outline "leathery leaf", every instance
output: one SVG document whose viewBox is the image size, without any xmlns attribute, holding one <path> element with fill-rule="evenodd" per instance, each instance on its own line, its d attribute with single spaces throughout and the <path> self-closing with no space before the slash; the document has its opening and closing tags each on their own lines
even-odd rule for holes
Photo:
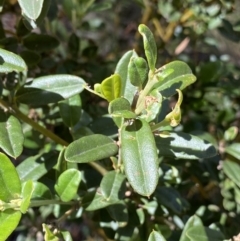
<svg viewBox="0 0 240 241">
<path fill-rule="evenodd" d="M 129 182 L 135 191 L 140 194 L 144 196 L 150 196 L 154 191 L 158 182 L 158 163 L 157 165 L 158 158 L 156 146 L 154 138 L 149 125 L 145 120 L 135 119 L 133 122 L 123 126 L 120 137 L 121 145 L 121 158 L 123 162 L 126 175 Z"/>
</svg>

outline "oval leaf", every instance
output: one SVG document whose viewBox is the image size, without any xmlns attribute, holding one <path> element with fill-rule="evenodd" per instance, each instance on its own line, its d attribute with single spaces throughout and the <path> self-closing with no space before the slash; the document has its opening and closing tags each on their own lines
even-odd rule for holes
<svg viewBox="0 0 240 241">
<path fill-rule="evenodd" d="M 120 127 L 122 124 L 123 119 L 122 117 L 124 116 L 114 116 L 113 113 L 116 112 L 127 111 L 131 111 L 131 107 L 129 101 L 127 99 L 123 98 L 117 98 L 109 103 L 108 111 L 111 115 L 116 125 L 120 128 Z M 134 114 L 133 111 L 132 113 Z"/>
<path fill-rule="evenodd" d="M 116 68 L 115 73 L 120 75 L 121 79 L 121 95 L 119 96 L 122 96 L 127 99 L 130 103 L 132 103 L 134 96 L 137 90 L 137 87 L 133 86 L 130 81 L 129 78 L 127 69 L 128 67 L 129 62 L 132 56 L 137 56 L 136 52 L 134 51 L 127 51 L 122 57 L 117 64 Z"/>
<path fill-rule="evenodd" d="M 0 236 L 0 240 L 2 241 L 7 240 L 8 236 L 15 230 L 21 218 L 21 213 L 20 211 L 16 211 L 8 209 L 0 213 L 0 231 L 1 229 Z"/>
<path fill-rule="evenodd" d="M 153 230 L 150 235 L 148 239 L 148 241 L 166 241 L 166 240 L 160 233 Z"/>
<path fill-rule="evenodd" d="M 52 75 L 41 77 L 35 79 L 30 83 L 28 83 L 22 88 L 17 92 L 16 97 L 18 101 L 26 104 L 37 105 L 52 103 L 60 101 L 60 100 L 70 98 L 70 97 L 80 93 L 84 88 L 85 82 L 82 78 L 72 75 L 63 74 L 59 75 Z"/>
<path fill-rule="evenodd" d="M 29 18 L 35 20 L 38 18 L 41 12 L 43 5 L 44 0 L 18 0 L 18 1 L 23 13 Z"/>
<path fill-rule="evenodd" d="M 62 201 L 67 202 L 73 199 L 75 196 L 77 192 L 81 179 L 81 172 L 75 169 L 69 169 L 65 171 L 59 176 L 59 177 L 55 186 L 55 189 L 58 195 Z"/>
<path fill-rule="evenodd" d="M 189 66 L 185 63 L 181 61 L 174 61 L 170 63 L 163 66 L 159 69 L 157 71 L 157 75 L 158 83 L 154 85 L 153 89 L 154 88 L 159 90 L 164 97 L 169 97 L 175 94 L 176 94 L 176 89 L 178 89 L 182 90 L 188 86 L 196 81 L 196 77 L 193 75 L 191 70 Z"/>
<path fill-rule="evenodd" d="M 93 134 L 95 135 L 86 136 L 79 139 L 71 143 L 66 149 L 65 153 L 65 157 L 67 161 L 72 162 L 85 163 L 99 160 L 113 156 L 118 152 L 118 147 L 114 142 L 113 140 L 103 135 L 99 134 Z"/>
<path fill-rule="evenodd" d="M 239 160 L 240 160 L 240 143 L 234 143 L 230 145 L 225 148 L 225 152 L 229 154 Z"/>
<path fill-rule="evenodd" d="M 157 151 L 155 143 L 154 138 L 149 125 L 146 121 L 142 120 L 135 120 L 131 125 L 127 125 L 122 128 L 121 133 L 120 140 L 121 144 L 121 156 L 126 174 L 128 180 L 135 191 L 140 194 L 146 196 L 150 196 L 154 191 L 158 182 L 159 175 L 158 174 L 158 160 Z"/>
<path fill-rule="evenodd" d="M 148 75 L 148 66 L 146 60 L 141 57 L 132 57 L 130 60 L 128 67 L 128 73 L 130 81 L 133 85 L 138 87 L 141 89 L 147 79 Z"/>
<path fill-rule="evenodd" d="M 216 150 L 213 145 L 206 141 L 199 138 L 199 137 L 188 134 L 181 132 L 163 132 L 160 136 L 156 136 L 155 138 L 157 147 L 159 151 L 159 155 L 161 156 L 165 156 L 174 158 L 189 159 L 196 159 L 207 158 L 217 155 Z"/>
<path fill-rule="evenodd" d="M 240 187 L 240 175 L 239 177 L 240 169 L 240 165 L 238 163 L 228 160 L 224 160 L 223 163 L 223 170 L 224 172 L 229 178 L 230 179 L 238 186 Z"/>
<path fill-rule="evenodd" d="M 118 201 L 124 197 L 125 190 L 124 189 L 124 184 L 125 176 L 122 174 L 115 171 L 111 171 L 104 175 L 100 185 L 101 191 L 104 197 L 108 200 L 114 201 Z"/>
<path fill-rule="evenodd" d="M 52 199 L 52 194 L 48 187 L 42 183 L 38 182 L 33 182 L 33 185 L 34 187 L 31 199 L 37 200 Z"/>
<path fill-rule="evenodd" d="M 18 72 L 26 72 L 27 70 L 27 66 L 23 59 L 19 56 L 13 53 L 6 50 L 0 48 L 0 73 L 8 73 L 13 71 Z"/>
<path fill-rule="evenodd" d="M 35 180 L 37 180 L 49 171 L 57 162 L 58 153 L 52 152 L 48 152 L 50 153 L 41 154 L 34 156 L 32 156 L 26 159 L 17 166 L 17 171 L 22 182 L 29 180 L 37 181 Z"/>
<path fill-rule="evenodd" d="M 24 38 L 23 41 L 23 45 L 30 50 L 35 51 L 42 52 L 51 50 L 55 48 L 59 45 L 59 41 L 54 37 L 49 35 L 32 33 L 31 34 Z"/>
<path fill-rule="evenodd" d="M 104 80 L 103 81 L 101 84 L 101 89 L 102 93 L 106 99 L 110 102 L 115 99 L 120 97 L 121 93 L 121 79 L 120 75 L 116 74 L 113 75 Z"/>
<path fill-rule="evenodd" d="M 23 134 L 21 125 L 17 118 L 11 115 L 9 115 L 1 110 L 0 111 L 0 148 L 2 148 L 8 155 L 13 157 L 15 158 L 19 156 L 22 152 L 23 148 L 24 136 Z"/>
<path fill-rule="evenodd" d="M 155 71 L 155 67 L 157 59 L 157 48 L 154 37 L 150 29 L 145 25 L 144 24 L 140 24 L 138 28 L 139 33 L 143 36 L 143 41 L 145 53 L 148 63 L 150 69 L 153 73 Z"/>
<path fill-rule="evenodd" d="M 1 189 L 0 194 L 0 200 L 1 200 L 5 202 L 9 202 L 13 199 L 19 198 L 19 197 L 21 193 L 21 183 L 17 172 L 14 166 L 8 157 L 2 153 L 0 153 L 0 185 Z"/>
<path fill-rule="evenodd" d="M 64 124 L 69 127 L 73 127 L 76 123 L 77 124 L 81 116 L 81 99 L 79 95 L 75 95 L 66 100 L 61 101 L 58 103 L 61 117 L 62 117 Z"/>
</svg>

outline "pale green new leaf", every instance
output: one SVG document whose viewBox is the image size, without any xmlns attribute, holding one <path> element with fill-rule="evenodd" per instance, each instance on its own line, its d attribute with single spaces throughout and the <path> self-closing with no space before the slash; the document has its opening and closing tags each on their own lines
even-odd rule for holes
<svg viewBox="0 0 240 241">
<path fill-rule="evenodd" d="M 32 180 L 28 180 L 27 182 L 23 183 L 22 188 L 22 194 L 21 192 L 22 202 L 20 208 L 20 210 L 23 214 L 27 212 L 28 208 L 29 208 L 30 202 L 34 188 L 34 186 Z"/>
<path fill-rule="evenodd" d="M 86 163 L 99 160 L 113 156 L 118 153 L 118 147 L 116 143 L 111 139 L 103 135 L 99 134 L 93 134 L 95 135 L 91 135 L 83 137 L 73 142 L 66 148 L 65 155 L 65 159 L 70 162 Z"/>
<path fill-rule="evenodd" d="M 20 211 L 10 210 L 12 209 L 7 209 L 7 210 L 0 212 L 0 240 L 3 241 L 7 240 L 7 239 L 11 233 L 15 230 L 22 216 Z"/>
<path fill-rule="evenodd" d="M 233 161 L 229 160 L 224 160 L 222 166 L 223 164 L 223 170 L 224 172 L 229 178 L 230 179 L 240 188 L 240 175 L 239 177 L 240 169 L 240 165 L 237 163 Z"/>
<path fill-rule="evenodd" d="M 146 121 L 142 120 L 135 120 L 131 123 L 125 125 L 121 130 L 120 137 L 121 153 L 121 158 L 123 162 L 126 175 L 129 182 L 135 191 L 140 194 L 146 196 L 150 196 L 154 191 L 158 182 L 159 175 L 158 174 L 158 158 L 156 146 L 154 138 L 151 129 L 149 125 Z"/>
<path fill-rule="evenodd" d="M 13 199 L 19 198 L 21 193 L 21 183 L 17 172 L 14 166 L 10 160 L 5 154 L 1 153 L 0 154 L 0 200 L 4 201 L 5 202 L 9 202 Z"/>
<path fill-rule="evenodd" d="M 6 113 L 4 113 L 0 108 L 0 148 L 2 148 L 8 155 L 13 157 L 15 158 L 19 156 L 22 152 L 23 148 L 24 136 L 23 134 L 21 125 L 18 119 L 15 117 Z"/>
<path fill-rule="evenodd" d="M 230 145 L 225 148 L 225 152 L 229 154 L 239 160 L 240 160 L 240 143 L 234 143 Z"/>
<path fill-rule="evenodd" d="M 59 176 L 59 177 L 55 186 L 55 189 L 58 195 L 62 201 L 67 202 L 73 199 L 75 196 L 77 192 L 79 185 L 81 181 L 81 172 L 75 169 L 69 169 L 65 171 Z"/>
<path fill-rule="evenodd" d="M 101 86 L 101 91 L 104 97 L 110 102 L 115 99 L 120 97 L 121 93 L 121 79 L 120 75 L 116 74 L 114 74 L 102 81 Z"/>
</svg>

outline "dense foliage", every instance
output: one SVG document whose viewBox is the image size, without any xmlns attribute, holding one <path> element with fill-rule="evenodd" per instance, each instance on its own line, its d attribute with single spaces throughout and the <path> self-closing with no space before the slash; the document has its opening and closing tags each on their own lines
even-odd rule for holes
<svg viewBox="0 0 240 241">
<path fill-rule="evenodd" d="M 240 232 L 240 146 L 239 139 L 240 97 L 239 82 L 240 74 L 237 47 L 240 40 L 240 30 L 237 12 L 240 6 L 232 0 L 185 0 L 181 1 L 147 0 L 124 1 L 72 0 L 9 0 L 0 2 L 2 7 L 0 29 L 0 241 L 9 240 L 72 240 L 165 241 L 208 241 L 239 240 Z"/>
</svg>

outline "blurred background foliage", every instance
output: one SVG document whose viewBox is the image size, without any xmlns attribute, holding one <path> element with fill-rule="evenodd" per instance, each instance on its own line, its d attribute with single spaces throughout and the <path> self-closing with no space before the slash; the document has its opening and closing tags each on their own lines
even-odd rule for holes
<svg viewBox="0 0 240 241">
<path fill-rule="evenodd" d="M 213 143 L 218 150 L 219 156 L 210 159 L 193 162 L 168 159 L 162 162 L 164 173 L 162 182 L 174 189 L 182 200 L 178 206 L 170 202 L 172 193 L 160 189 L 158 202 L 165 208 L 157 208 L 156 201 L 138 200 L 129 200 L 129 209 L 134 218 L 133 225 L 138 226 L 143 222 L 140 209 L 148 214 L 148 221 L 145 221 L 146 230 L 154 228 L 161 231 L 169 241 L 178 241 L 185 220 L 194 213 L 200 216 L 205 226 L 210 226 L 224 233 L 226 237 L 231 238 L 240 234 L 240 137 L 239 133 L 240 123 L 240 14 L 240 2 L 232 0 L 138 0 L 44 0 L 44 8 L 48 16 L 39 20 L 39 27 L 34 29 L 22 17 L 17 0 L 7 0 L 4 4 L 1 14 L 0 31 L 0 46 L 5 49 L 20 54 L 28 64 L 30 77 L 52 74 L 68 73 L 80 76 L 91 86 L 112 74 L 119 58 L 129 49 L 134 49 L 141 55 L 142 41 L 136 29 L 140 23 L 146 24 L 154 33 L 158 48 L 159 67 L 173 60 L 179 59 L 189 63 L 198 80 L 184 91 L 184 100 L 182 105 L 183 121 L 177 129 L 193 133 Z M 108 135 L 115 133 L 116 127 L 107 119 L 107 102 L 86 92 L 81 95 L 83 108 L 81 120 L 75 127 L 75 132 L 71 134 L 76 138 L 92 131 Z M 75 218 L 81 216 L 81 211 L 72 217 L 72 222 L 65 222 L 65 227 L 71 231 L 74 240 L 103 240 L 106 236 L 111 237 L 113 231 L 107 227 L 104 232 L 97 223 L 108 223 L 108 213 L 103 209 L 89 217 Z M 29 212 L 23 219 L 21 225 L 9 240 L 36 240 L 42 222 L 51 222 L 52 217 L 59 217 L 63 210 L 50 207 L 42 207 L 36 212 Z M 42 108 L 28 109 L 22 107 L 33 119 L 41 121 L 65 140 L 72 140 L 68 128 L 61 122 L 58 105 L 50 105 Z M 26 155 L 34 155 L 53 147 L 45 146 L 41 136 L 26 126 L 24 130 L 28 137 L 25 141 Z M 119 240 L 141 240 L 147 240 L 143 228 L 125 238 L 129 224 L 119 235 Z M 9 90 L 14 86 L 14 73 L 2 77 L 2 85 Z M 100 177 L 96 174 L 96 178 L 91 181 L 93 186 L 98 185 Z M 169 110 L 176 101 L 174 97 L 166 106 Z M 51 177 L 51 172 L 41 179 Z"/>
</svg>

